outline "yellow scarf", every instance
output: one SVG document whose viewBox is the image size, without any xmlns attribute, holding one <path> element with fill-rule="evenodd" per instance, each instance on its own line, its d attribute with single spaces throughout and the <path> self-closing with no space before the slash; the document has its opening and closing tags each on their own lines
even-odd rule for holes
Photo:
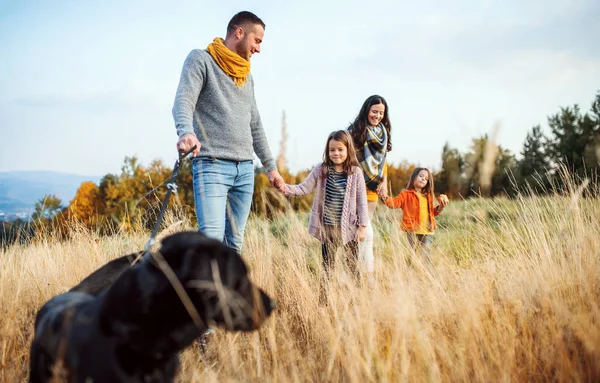
<svg viewBox="0 0 600 383">
<path fill-rule="evenodd" d="M 247 77 L 250 72 L 250 62 L 240 56 L 225 46 L 222 38 L 217 37 L 208 45 L 207 50 L 217 63 L 222 70 L 229 76 L 232 77 L 236 85 L 240 87 L 247 81 Z"/>
</svg>

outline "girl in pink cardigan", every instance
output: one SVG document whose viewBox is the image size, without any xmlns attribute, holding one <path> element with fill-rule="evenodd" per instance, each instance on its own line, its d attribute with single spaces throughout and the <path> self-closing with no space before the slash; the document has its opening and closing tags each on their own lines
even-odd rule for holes
<svg viewBox="0 0 600 383">
<path fill-rule="evenodd" d="M 352 273 L 358 277 L 358 243 L 365 239 L 365 228 L 368 222 L 368 214 L 365 181 L 357 159 L 350 134 L 344 130 L 339 130 L 329 134 L 323 157 L 323 162 L 316 166 L 302 183 L 298 185 L 285 185 L 285 194 L 293 196 L 304 196 L 316 190 L 308 227 L 309 233 L 319 240 L 322 244 L 322 254 L 325 271 L 329 272 L 334 263 L 334 257 L 338 247 L 343 247 L 346 253 L 346 261 Z"/>
</svg>

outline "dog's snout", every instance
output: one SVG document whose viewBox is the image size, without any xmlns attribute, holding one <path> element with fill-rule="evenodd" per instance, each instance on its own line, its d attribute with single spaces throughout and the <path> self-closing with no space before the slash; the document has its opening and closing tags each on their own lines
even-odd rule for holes
<svg viewBox="0 0 600 383">
<path fill-rule="evenodd" d="M 267 316 L 271 314 L 271 313 L 276 307 L 276 301 L 263 291 L 261 290 L 262 305 L 264 309 Z"/>
</svg>

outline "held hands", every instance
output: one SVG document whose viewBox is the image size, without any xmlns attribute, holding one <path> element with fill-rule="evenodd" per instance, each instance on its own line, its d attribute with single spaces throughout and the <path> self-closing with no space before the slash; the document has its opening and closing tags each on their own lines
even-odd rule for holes
<svg viewBox="0 0 600 383">
<path fill-rule="evenodd" d="M 388 194 L 387 189 L 385 186 L 381 187 L 382 184 L 381 183 L 377 190 L 377 193 L 380 199 L 384 202 L 388 199 Z"/>
<path fill-rule="evenodd" d="M 358 242 L 363 242 L 366 238 L 366 227 L 360 226 L 359 226 L 355 236 L 355 240 Z"/>
<path fill-rule="evenodd" d="M 438 198 L 438 202 L 441 208 L 444 208 L 449 202 L 449 200 L 447 196 L 443 194 L 440 194 Z"/>
<path fill-rule="evenodd" d="M 196 144 L 196 148 L 193 152 L 193 157 L 195 157 L 200 153 L 201 145 L 197 138 L 195 134 L 188 133 L 180 137 L 177 143 L 177 149 L 180 151 L 186 152 L 191 149 Z"/>
<path fill-rule="evenodd" d="M 376 192 L 383 201 L 384 201 L 387 199 L 388 195 L 388 193 L 386 185 L 387 183 L 385 182 L 383 182 L 378 185 Z"/>
<path fill-rule="evenodd" d="M 268 173 L 268 178 L 270 183 L 272 187 L 274 187 L 280 192 L 285 193 L 286 189 L 285 182 L 282 177 L 277 170 L 273 170 Z"/>
</svg>

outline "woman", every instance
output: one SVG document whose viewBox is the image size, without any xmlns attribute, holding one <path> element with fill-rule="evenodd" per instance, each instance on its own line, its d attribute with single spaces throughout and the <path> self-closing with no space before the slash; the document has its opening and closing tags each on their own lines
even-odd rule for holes
<svg viewBox="0 0 600 383">
<path fill-rule="evenodd" d="M 384 98 L 378 95 L 373 95 L 365 100 L 355 120 L 348 129 L 353 139 L 357 157 L 365 178 L 368 205 L 369 221 L 366 230 L 366 240 L 360 244 L 359 258 L 367 274 L 373 273 L 374 269 L 373 242 L 374 233 L 371 222 L 375 211 L 379 194 L 383 198 L 387 198 L 387 153 L 392 150 L 391 135 L 391 125 L 389 117 L 389 108 Z"/>
</svg>

